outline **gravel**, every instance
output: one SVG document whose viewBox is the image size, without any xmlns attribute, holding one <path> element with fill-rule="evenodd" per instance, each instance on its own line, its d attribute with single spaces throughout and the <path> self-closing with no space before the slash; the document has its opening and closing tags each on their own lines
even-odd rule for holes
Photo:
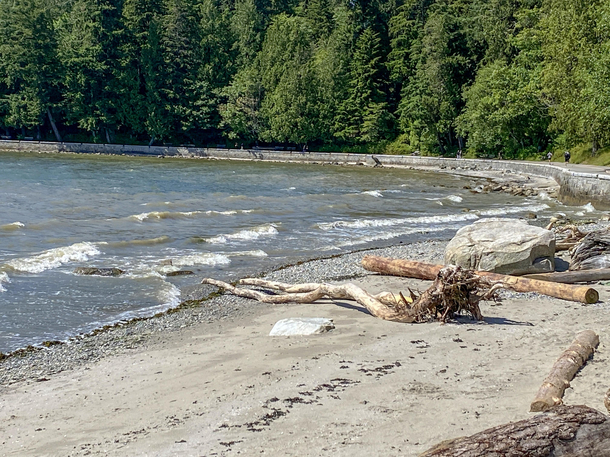
<svg viewBox="0 0 610 457">
<path fill-rule="evenodd" d="M 133 320 L 106 327 L 89 334 L 77 336 L 64 343 L 52 344 L 48 347 L 27 348 L 13 353 L 7 357 L 0 356 L 0 387 L 23 381 L 45 381 L 50 375 L 95 362 L 109 356 L 123 353 L 136 348 L 144 348 L 163 341 L 170 332 L 178 332 L 187 327 L 251 315 L 264 304 L 251 300 L 225 294 L 217 295 L 215 286 L 195 284 L 182 289 L 183 304 L 177 308 L 151 318 Z M 402 258 L 433 263 L 442 263 L 444 250 L 447 241 L 427 241 L 410 244 L 404 244 L 349 253 L 329 258 L 306 260 L 296 265 L 280 268 L 263 276 L 267 279 L 291 283 L 349 281 L 371 274 L 360 266 L 362 258 L 369 254 L 397 258 Z M 518 296 L 535 299 L 541 297 L 535 293 L 522 294 L 506 290 L 501 292 L 503 300 Z M 582 229 L 586 231 L 608 228 L 608 221 L 587 225 Z"/>
<path fill-rule="evenodd" d="M 106 357 L 138 348 L 144 348 L 164 340 L 169 332 L 178 332 L 187 327 L 250 315 L 264 305 L 255 301 L 226 294 L 216 296 L 216 287 L 197 284 L 183 288 L 182 295 L 183 302 L 180 307 L 151 318 L 133 320 L 106 327 L 85 335 L 80 335 L 62 343 L 55 342 L 46 347 L 30 347 L 14 352 L 9 357 L 0 358 L 0 387 L 23 381 L 44 381 L 51 375 L 98 361 Z M 295 283 L 304 282 L 327 282 L 351 280 L 370 274 L 360 266 L 361 259 L 368 254 L 441 263 L 446 241 L 428 241 L 355 252 L 329 258 L 304 261 L 297 265 L 281 268 L 267 274 L 265 278 L 278 281 Z"/>
</svg>

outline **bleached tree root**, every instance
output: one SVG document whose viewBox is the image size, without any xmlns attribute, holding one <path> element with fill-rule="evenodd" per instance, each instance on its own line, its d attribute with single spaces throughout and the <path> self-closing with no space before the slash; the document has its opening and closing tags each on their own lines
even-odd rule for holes
<svg viewBox="0 0 610 457">
<path fill-rule="evenodd" d="M 530 411 L 535 412 L 544 411 L 553 406 L 562 404 L 562 398 L 566 388 L 570 386 L 570 382 L 574 377 L 577 371 L 583 366 L 599 344 L 599 338 L 597 334 L 590 330 L 586 330 L 577 334 L 575 339 L 556 361 L 531 404 Z"/>
<path fill-rule="evenodd" d="M 401 293 L 395 294 L 388 292 L 373 295 L 353 284 L 336 285 L 324 283 L 312 283 L 295 285 L 253 278 L 241 279 L 238 284 L 259 287 L 283 292 L 282 294 L 272 295 L 255 290 L 236 287 L 230 284 L 209 278 L 203 279 L 201 283 L 214 285 L 235 295 L 253 299 L 266 303 L 310 303 L 325 297 L 333 299 L 349 299 L 355 301 L 365 308 L 374 316 L 385 320 L 408 323 L 429 321 L 435 319 L 444 321 L 463 311 L 470 313 L 476 319 L 483 319 L 478 305 L 481 300 L 497 299 L 496 291 L 502 285 L 493 285 L 468 271 L 454 266 L 448 266 L 440 271 L 432 286 L 418 297 L 411 290 L 409 300 Z"/>
<path fill-rule="evenodd" d="M 471 457 L 512 456 L 561 457 L 606 457 L 610 455 L 610 422 L 604 414 L 594 409 L 584 406 L 562 406 L 554 406 L 545 413 L 517 422 L 513 422 L 488 429 L 471 436 L 445 441 L 420 455 L 420 457 Z"/>
<path fill-rule="evenodd" d="M 287 284 L 269 282 L 252 278 L 240 281 L 241 284 L 254 285 L 271 289 L 280 290 L 288 292 L 280 295 L 271 295 L 251 289 L 238 288 L 227 283 L 209 278 L 201 280 L 203 284 L 210 284 L 226 290 L 234 295 L 257 300 L 266 303 L 276 304 L 283 303 L 310 303 L 325 297 L 333 299 L 351 299 L 363 306 L 374 316 L 386 320 L 400 322 L 415 322 L 416 316 L 409 308 L 409 304 L 389 293 L 382 293 L 374 296 L 354 284 L 334 285 L 322 283 L 304 284 L 294 286 Z"/>
</svg>

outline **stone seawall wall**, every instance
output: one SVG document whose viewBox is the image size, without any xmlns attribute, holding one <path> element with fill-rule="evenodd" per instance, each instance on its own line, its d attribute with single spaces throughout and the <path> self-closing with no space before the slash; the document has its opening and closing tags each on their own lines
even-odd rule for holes
<svg viewBox="0 0 610 457">
<path fill-rule="evenodd" d="M 15 151 L 49 153 L 90 153 L 122 155 L 149 156 L 243 160 L 261 160 L 306 163 L 346 164 L 373 166 L 377 164 L 392 166 L 403 166 L 428 169 L 469 168 L 481 171 L 488 170 L 500 171 L 507 170 L 517 173 L 553 178 L 560 185 L 560 198 L 567 202 L 581 204 L 591 201 L 599 209 L 610 209 L 610 173 L 597 174 L 576 172 L 559 165 L 549 164 L 545 162 L 531 162 L 479 159 L 466 159 L 388 155 L 378 155 L 347 153 L 326 153 L 318 152 L 304 153 L 293 151 L 284 151 L 253 149 L 200 148 L 165 146 L 148 146 L 78 143 L 65 143 L 26 141 L 0 140 L 0 151 Z"/>
</svg>

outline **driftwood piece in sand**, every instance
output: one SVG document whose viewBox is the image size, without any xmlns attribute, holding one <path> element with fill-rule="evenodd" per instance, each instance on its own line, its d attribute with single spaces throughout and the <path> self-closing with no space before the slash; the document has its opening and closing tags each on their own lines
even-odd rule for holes
<svg viewBox="0 0 610 457">
<path fill-rule="evenodd" d="M 603 280 L 610 280 L 610 268 L 606 268 L 602 269 L 569 271 L 529 274 L 522 276 L 529 279 L 534 279 L 544 281 L 556 282 L 568 284 L 587 282 L 591 282 Z"/>
<path fill-rule="evenodd" d="M 471 436 L 443 442 L 420 455 L 420 457 L 488 457 L 518 456 L 539 457 L 610 457 L 610 421 L 606 415 L 594 409 L 584 406 L 562 406 L 554 407 L 546 412 L 524 420 L 491 428 Z"/>
<path fill-rule="evenodd" d="M 474 271 L 476 275 L 483 277 L 519 292 L 536 292 L 558 298 L 585 303 L 596 303 L 599 299 L 599 294 L 595 289 L 585 286 L 576 286 L 568 284 L 556 283 L 481 271 Z M 362 260 L 362 265 L 365 269 L 383 274 L 409 277 L 429 280 L 434 279 L 443 266 L 400 259 L 393 259 L 376 256 L 367 256 Z"/>
<path fill-rule="evenodd" d="M 570 386 L 570 382 L 574 377 L 577 371 L 583 366 L 599 344 L 599 338 L 597 334 L 590 330 L 586 330 L 577 334 L 574 341 L 562 354 L 557 360 L 553 366 L 549 374 L 544 381 L 530 407 L 530 412 L 537 412 L 546 410 L 553 406 L 562 404 L 562 398 L 566 388 Z"/>
<path fill-rule="evenodd" d="M 470 313 L 476 319 L 483 319 L 478 305 L 481 300 L 497 300 L 496 289 L 502 286 L 494 285 L 474 275 L 470 271 L 454 266 L 450 266 L 440 270 L 431 287 L 418 297 L 412 292 L 409 301 L 401 293 L 397 295 L 386 292 L 374 295 L 353 284 L 336 285 L 321 283 L 314 283 L 294 285 L 253 278 L 239 280 L 240 284 L 260 287 L 285 292 L 277 295 L 272 295 L 255 290 L 236 287 L 230 284 L 209 278 L 203 279 L 201 283 L 214 285 L 236 295 L 268 303 L 309 303 L 325 297 L 336 299 L 351 299 L 363 306 L 374 316 L 385 320 L 408 323 L 421 322 L 437 319 L 444 321 L 463 311 Z"/>
</svg>

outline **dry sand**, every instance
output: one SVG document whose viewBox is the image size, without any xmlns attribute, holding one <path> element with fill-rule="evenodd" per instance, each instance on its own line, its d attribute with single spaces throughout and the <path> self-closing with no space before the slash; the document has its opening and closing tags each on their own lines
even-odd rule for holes
<svg viewBox="0 0 610 457">
<path fill-rule="evenodd" d="M 598 285 L 602 303 L 585 305 L 529 294 L 506 299 L 499 307 L 483 303 L 484 323 L 463 318 L 454 323 L 402 324 L 377 320 L 350 302 L 338 300 L 304 305 L 259 306 L 248 317 L 199 325 L 163 336 L 155 343 L 35 382 L 21 382 L 5 388 L 0 400 L 0 454 L 14 456 L 61 456 L 86 455 L 137 456 L 257 456 L 414 456 L 445 439 L 471 434 L 495 425 L 528 417 L 529 404 L 551 366 L 579 330 L 592 329 L 600 335 L 600 347 L 566 392 L 565 404 L 584 404 L 603 411 L 603 397 L 608 387 L 607 375 L 610 314 L 610 285 Z M 268 337 L 274 322 L 286 317 L 332 317 L 337 327 L 330 333 L 306 337 Z M 423 290 L 427 283 L 414 280 L 370 275 L 356 282 L 372 292 L 406 290 L 407 285 Z"/>
</svg>

